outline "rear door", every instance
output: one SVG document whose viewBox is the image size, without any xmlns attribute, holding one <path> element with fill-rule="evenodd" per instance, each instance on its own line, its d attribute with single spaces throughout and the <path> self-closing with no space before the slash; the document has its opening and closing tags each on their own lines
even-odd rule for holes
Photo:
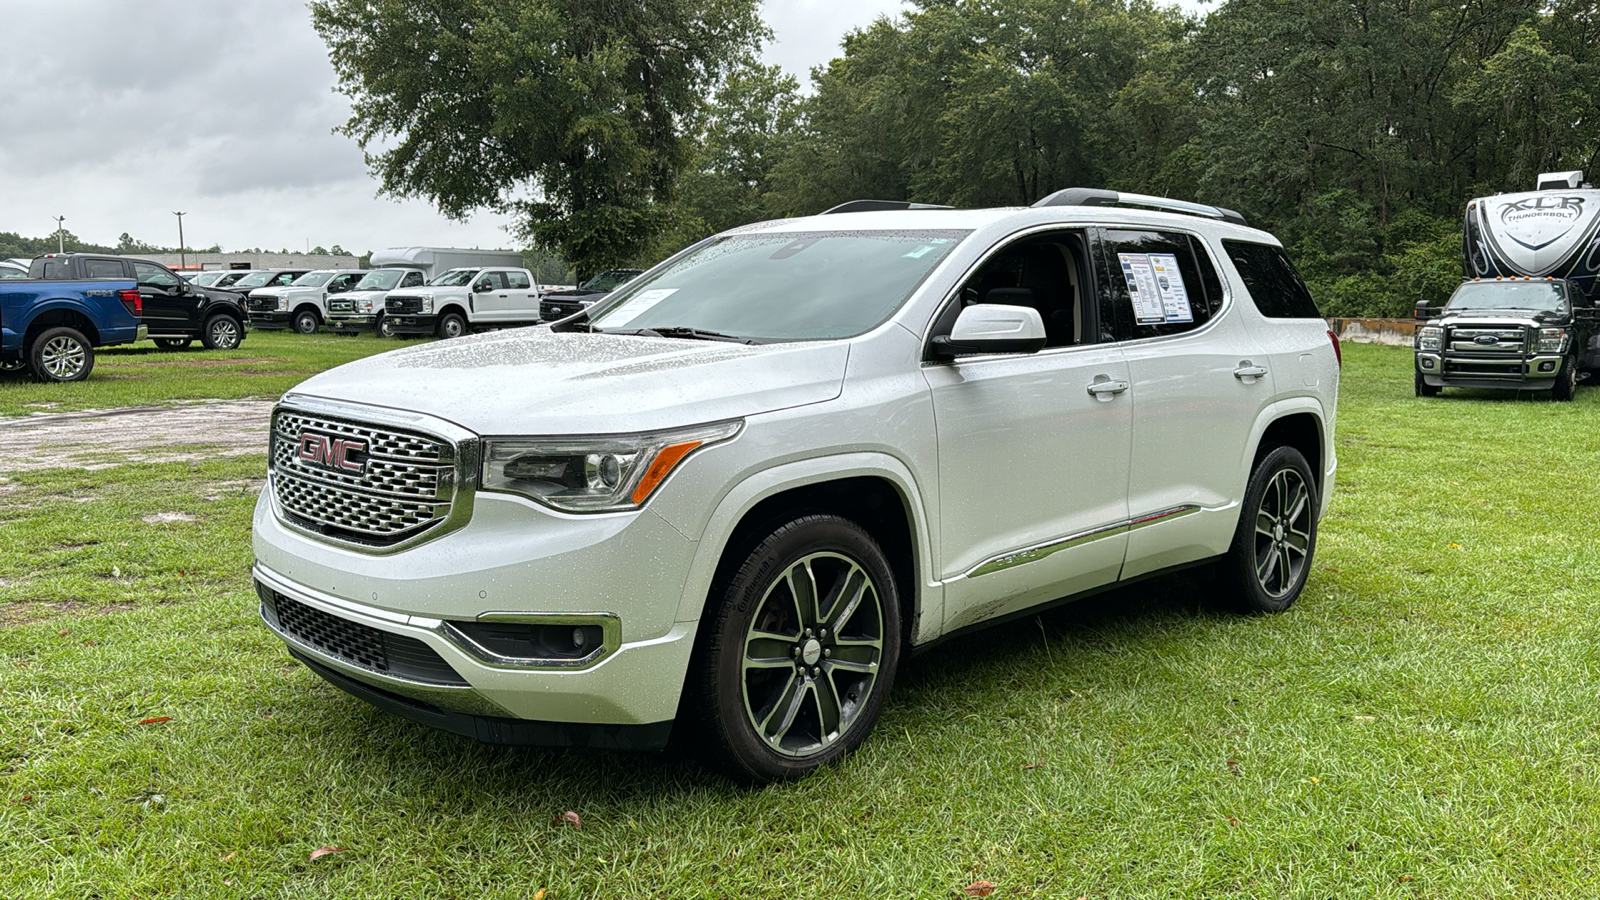
<svg viewBox="0 0 1600 900">
<path fill-rule="evenodd" d="M 527 272 L 512 269 L 504 273 L 508 283 L 509 317 L 515 321 L 534 322 L 539 318 L 538 311 L 539 296 Z"/>
<path fill-rule="evenodd" d="M 1249 332 L 1238 304 L 1248 299 L 1226 297 L 1217 267 L 1201 236 L 1165 229 L 1132 227 L 1097 230 L 1100 291 L 1109 297 L 1130 374 L 1133 424 L 1128 499 L 1132 523 L 1123 579 L 1225 553 L 1238 518 L 1251 431 L 1262 410 L 1274 400 L 1271 361 Z"/>
</svg>

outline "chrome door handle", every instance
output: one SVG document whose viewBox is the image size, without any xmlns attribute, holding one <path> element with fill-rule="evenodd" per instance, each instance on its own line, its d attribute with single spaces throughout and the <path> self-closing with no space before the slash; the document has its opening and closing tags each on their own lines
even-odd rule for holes
<svg viewBox="0 0 1600 900">
<path fill-rule="evenodd" d="M 1252 364 L 1248 361 L 1242 361 L 1239 368 L 1234 370 L 1234 374 L 1237 378 L 1244 379 L 1252 379 L 1264 377 L 1269 373 L 1266 367 Z"/>
<path fill-rule="evenodd" d="M 1128 382 L 1111 380 L 1103 376 L 1097 376 L 1097 379 L 1086 388 L 1089 394 L 1107 399 L 1112 395 L 1118 394 L 1128 390 L 1130 386 Z"/>
</svg>

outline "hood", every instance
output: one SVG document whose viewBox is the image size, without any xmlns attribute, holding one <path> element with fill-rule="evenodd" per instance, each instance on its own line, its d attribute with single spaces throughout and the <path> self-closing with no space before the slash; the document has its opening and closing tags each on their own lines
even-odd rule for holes
<svg viewBox="0 0 1600 900">
<path fill-rule="evenodd" d="M 290 393 L 426 413 L 486 435 L 544 435 L 618 433 L 675 427 L 738 417 L 830 400 L 840 395 L 850 347 L 842 342 L 810 342 L 751 346 L 722 342 L 579 333 L 553 333 L 543 326 L 454 339 L 389 352 L 332 369 L 296 386 Z"/>
<path fill-rule="evenodd" d="M 609 291 L 587 290 L 579 288 L 573 288 L 556 291 L 547 292 L 544 296 L 554 299 L 569 298 L 573 299 L 582 298 L 594 298 L 611 293 Z"/>
<path fill-rule="evenodd" d="M 456 294 L 465 295 L 469 290 L 468 286 L 440 286 L 424 285 L 405 288 L 398 288 L 389 292 L 389 296 L 397 298 L 413 298 L 431 295 L 438 296 Z"/>
<path fill-rule="evenodd" d="M 254 298 L 278 298 L 284 294 L 287 288 L 283 286 L 274 286 L 272 287 L 261 287 L 248 289 L 248 296 Z"/>
<path fill-rule="evenodd" d="M 330 299 L 347 299 L 359 301 L 369 300 L 375 302 L 381 301 L 391 292 L 382 290 L 352 290 L 340 294 L 330 295 Z"/>
<path fill-rule="evenodd" d="M 1456 325 L 1466 323 L 1494 327 L 1523 327 L 1535 323 L 1534 317 L 1544 311 L 1528 310 L 1511 310 L 1466 310 L 1447 312 L 1439 317 L 1439 324 Z M 1553 326 L 1566 319 L 1566 315 L 1550 315 L 1544 323 Z"/>
</svg>

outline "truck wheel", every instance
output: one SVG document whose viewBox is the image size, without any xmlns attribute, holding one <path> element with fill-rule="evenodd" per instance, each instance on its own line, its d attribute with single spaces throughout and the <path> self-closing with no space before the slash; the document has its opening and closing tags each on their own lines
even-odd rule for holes
<svg viewBox="0 0 1600 900">
<path fill-rule="evenodd" d="M 82 333 L 69 327 L 54 327 L 44 331 L 34 341 L 28 353 L 29 366 L 35 378 L 42 382 L 72 382 L 84 380 L 92 370 L 94 362 L 94 350 Z"/>
<path fill-rule="evenodd" d="M 386 316 L 382 316 L 377 320 L 376 327 L 376 332 L 380 337 L 387 338 L 394 338 L 396 335 L 392 321 Z"/>
<path fill-rule="evenodd" d="M 28 369 L 28 363 L 24 358 L 10 361 L 0 361 L 0 374 L 14 374 L 26 372 Z"/>
<path fill-rule="evenodd" d="M 225 313 L 217 313 L 207 319 L 203 327 L 201 340 L 204 347 L 213 350 L 229 350 L 237 348 L 241 342 L 239 322 Z"/>
<path fill-rule="evenodd" d="M 466 333 L 466 321 L 460 314 L 453 312 L 442 315 L 437 326 L 437 335 L 441 338 L 456 338 Z"/>
<path fill-rule="evenodd" d="M 295 313 L 292 325 L 294 332 L 301 334 L 316 334 L 320 325 L 320 319 L 316 313 L 308 308 Z"/>
<path fill-rule="evenodd" d="M 1563 362 L 1551 391 L 1552 400 L 1563 402 L 1574 400 L 1579 379 L 1579 360 L 1574 357 L 1568 357 Z"/>
<path fill-rule="evenodd" d="M 899 598 L 889 562 L 873 538 L 854 522 L 832 515 L 806 515 L 776 527 L 745 556 L 731 579 L 713 588 L 685 696 L 708 762 L 739 782 L 762 783 L 802 776 L 852 753 L 871 732 L 893 683 L 902 647 Z"/>
<path fill-rule="evenodd" d="M 1421 398 L 1429 398 L 1438 396 L 1441 388 L 1427 384 L 1422 374 L 1418 371 L 1415 375 L 1415 396 Z"/>
<path fill-rule="evenodd" d="M 158 338 L 153 340 L 156 346 L 164 350 L 174 351 L 186 349 L 191 345 L 192 340 L 185 338 Z"/>
<path fill-rule="evenodd" d="M 1316 480 L 1304 456 L 1295 447 L 1279 446 L 1264 456 L 1257 464 L 1249 480 L 1233 542 L 1218 569 L 1218 599 L 1240 611 L 1250 613 L 1279 612 L 1294 604 L 1305 585 L 1314 557 L 1319 505 Z"/>
</svg>

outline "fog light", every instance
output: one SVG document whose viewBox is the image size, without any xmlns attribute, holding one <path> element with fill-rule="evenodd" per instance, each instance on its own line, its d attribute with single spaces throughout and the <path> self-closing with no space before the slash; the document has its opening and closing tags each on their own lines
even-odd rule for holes
<svg viewBox="0 0 1600 900">
<path fill-rule="evenodd" d="M 587 642 L 587 635 L 582 627 L 573 627 L 571 634 L 571 642 L 573 647 L 580 650 L 584 648 Z"/>
<path fill-rule="evenodd" d="M 1428 370 L 1434 369 L 1435 365 L 1433 359 L 1422 359 L 1421 364 L 1422 368 Z"/>
<path fill-rule="evenodd" d="M 1539 370 L 1541 373 L 1548 372 L 1553 372 L 1557 364 L 1553 361 L 1546 361 L 1539 364 Z"/>
</svg>

